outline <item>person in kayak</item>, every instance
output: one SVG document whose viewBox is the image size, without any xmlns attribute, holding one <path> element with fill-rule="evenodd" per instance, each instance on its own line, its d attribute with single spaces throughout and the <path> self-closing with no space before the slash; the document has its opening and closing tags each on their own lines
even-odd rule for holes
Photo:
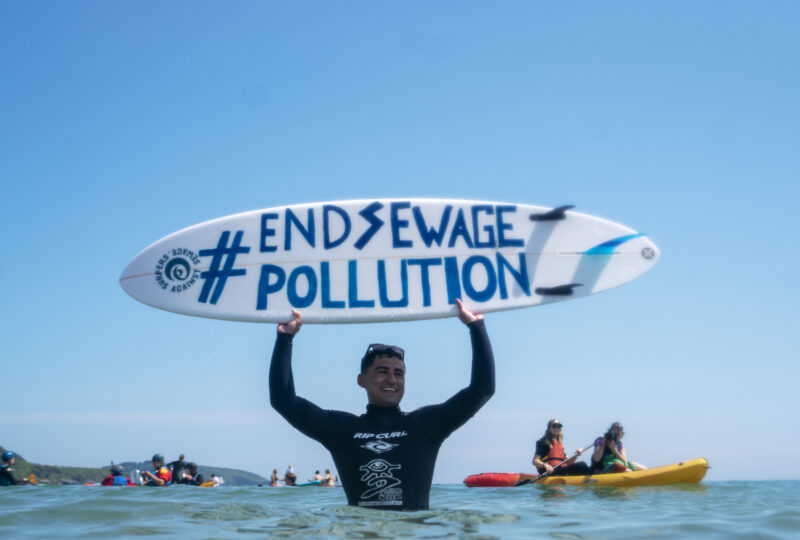
<svg viewBox="0 0 800 540">
<path fill-rule="evenodd" d="M 629 461 L 626 455 L 626 452 L 621 440 L 624 434 L 623 426 L 618 422 L 614 422 L 609 429 L 602 437 L 598 437 L 594 442 L 594 451 L 591 459 L 593 473 L 617 473 L 648 469 L 647 467 L 635 462 Z"/>
<path fill-rule="evenodd" d="M 180 483 L 198 486 L 202 485 L 205 481 L 203 475 L 198 472 L 197 464 L 193 462 L 188 462 L 183 470 L 182 476 L 180 480 Z"/>
<path fill-rule="evenodd" d="M 435 463 L 440 446 L 449 435 L 473 416 L 493 395 L 495 388 L 494 361 L 483 317 L 466 309 L 460 301 L 456 299 L 459 319 L 469 328 L 472 346 L 472 371 L 470 384 L 442 404 L 423 407 L 408 413 L 401 411 L 399 405 L 405 390 L 405 353 L 400 347 L 371 343 L 361 361 L 361 370 L 357 378 L 358 385 L 366 390 L 368 401 L 366 413 L 360 416 L 341 411 L 325 410 L 296 395 L 291 366 L 292 342 L 302 323 L 301 314 L 294 310 L 291 322 L 278 325 L 276 341 L 271 361 L 269 381 L 271 405 L 298 430 L 319 442 L 330 451 L 341 479 L 349 505 L 396 510 L 420 510 L 429 508 L 429 497 Z"/>
<path fill-rule="evenodd" d="M 142 471 L 142 476 L 145 480 L 144 485 L 149 486 L 168 486 L 172 481 L 172 475 L 169 469 L 164 464 L 164 457 L 160 454 L 156 454 L 152 457 L 153 471 Z"/>
<path fill-rule="evenodd" d="M 106 486 L 131 486 L 135 485 L 131 482 L 130 478 L 124 475 L 122 470 L 119 466 L 112 464 L 109 470 L 110 474 L 106 478 L 101 481 L 101 485 Z"/>
<path fill-rule="evenodd" d="M 12 451 L 7 451 L 2 454 L 2 466 L 0 466 L 0 486 L 8 486 L 25 484 L 29 483 L 29 478 L 16 478 L 13 467 L 15 463 L 16 455 Z"/>
<path fill-rule="evenodd" d="M 576 462 L 577 456 L 583 452 L 583 448 L 578 448 L 574 457 L 559 467 L 555 467 L 568 459 L 563 444 L 563 425 L 558 419 L 550 419 L 543 437 L 536 442 L 535 454 L 531 462 L 537 469 L 540 474 L 551 474 L 555 476 L 584 475 L 589 474 L 589 466 L 583 462 Z"/>
</svg>

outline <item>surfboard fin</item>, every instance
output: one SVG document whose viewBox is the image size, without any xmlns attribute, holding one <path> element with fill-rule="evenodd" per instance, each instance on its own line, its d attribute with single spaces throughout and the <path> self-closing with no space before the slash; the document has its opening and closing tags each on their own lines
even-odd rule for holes
<svg viewBox="0 0 800 540">
<path fill-rule="evenodd" d="M 581 286 L 584 284 L 576 283 L 567 284 L 553 287 L 538 287 L 535 289 L 535 293 L 542 296 L 571 296 L 573 293 L 573 288 Z"/>
<path fill-rule="evenodd" d="M 565 212 L 575 207 L 575 205 L 564 205 L 550 210 L 544 213 L 536 214 L 531 214 L 528 218 L 532 221 L 553 221 L 566 219 Z"/>
</svg>

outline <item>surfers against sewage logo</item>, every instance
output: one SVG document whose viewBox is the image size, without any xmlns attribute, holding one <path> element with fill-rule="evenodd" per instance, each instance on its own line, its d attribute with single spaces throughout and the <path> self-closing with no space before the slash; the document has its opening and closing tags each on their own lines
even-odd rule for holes
<svg viewBox="0 0 800 540">
<path fill-rule="evenodd" d="M 200 278 L 200 272 L 197 268 L 200 262 L 199 256 L 194 251 L 183 248 L 176 248 L 165 253 L 158 259 L 155 270 L 155 278 L 156 282 L 161 289 L 175 293 L 179 293 L 192 287 Z"/>
</svg>

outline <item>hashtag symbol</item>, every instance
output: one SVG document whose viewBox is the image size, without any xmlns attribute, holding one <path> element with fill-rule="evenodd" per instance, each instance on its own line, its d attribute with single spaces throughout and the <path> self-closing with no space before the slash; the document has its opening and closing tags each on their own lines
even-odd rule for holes
<svg viewBox="0 0 800 540">
<path fill-rule="evenodd" d="M 230 231 L 223 231 L 220 237 L 216 248 L 200 250 L 199 255 L 203 257 L 211 256 L 212 260 L 209 269 L 200 274 L 204 282 L 198 301 L 202 303 L 206 303 L 212 288 L 214 289 L 210 300 L 210 304 L 216 304 L 223 291 L 228 277 L 246 275 L 246 269 L 232 269 L 238 253 L 249 253 L 250 247 L 240 247 L 243 231 L 237 231 L 231 246 L 227 247 L 230 236 Z M 225 260 L 224 268 L 220 269 L 224 256 Z"/>
</svg>

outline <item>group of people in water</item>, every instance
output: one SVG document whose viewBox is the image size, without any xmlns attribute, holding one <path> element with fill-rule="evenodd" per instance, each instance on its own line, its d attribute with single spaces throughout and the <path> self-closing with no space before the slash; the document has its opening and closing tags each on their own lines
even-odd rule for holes
<svg viewBox="0 0 800 540">
<path fill-rule="evenodd" d="M 540 475 L 564 476 L 627 472 L 646 469 L 644 465 L 628 460 L 625 448 L 621 440 L 624 434 L 623 426 L 618 422 L 613 423 L 604 435 L 595 439 L 590 464 L 575 461 L 586 450 L 579 447 L 571 458 L 567 456 L 563 442 L 563 424 L 557 419 L 550 419 L 548 423 L 544 434 L 536 443 L 536 447 L 532 463 L 537 469 Z"/>
<path fill-rule="evenodd" d="M 282 479 L 278 475 L 278 469 L 274 469 L 271 475 L 269 484 L 271 487 L 290 486 L 298 486 L 297 480 L 298 478 L 292 465 L 290 463 Z M 323 476 L 318 469 L 312 478 L 308 480 L 308 483 L 318 485 L 324 487 L 335 487 L 337 484 L 337 480 L 328 468 Z"/>
<path fill-rule="evenodd" d="M 184 454 L 180 454 L 178 459 L 166 464 L 164 458 L 161 454 L 155 454 L 152 458 L 152 470 L 141 471 L 141 485 L 156 487 L 162 487 L 177 484 L 200 486 L 205 484 L 212 485 L 218 485 L 222 480 L 213 473 L 210 480 L 206 482 L 204 476 L 199 472 L 196 463 L 186 462 Z M 109 475 L 102 481 L 100 485 L 113 486 L 127 486 L 136 485 L 128 476 L 124 475 L 122 468 L 112 463 Z"/>
<path fill-rule="evenodd" d="M 155 454 L 152 458 L 153 469 L 149 471 L 146 470 L 141 472 L 142 480 L 142 485 L 161 487 L 176 484 L 184 484 L 198 486 L 202 485 L 206 483 L 204 476 L 199 472 L 196 463 L 190 462 L 186 462 L 184 454 L 180 454 L 178 459 L 166 464 L 164 458 L 161 454 Z M 212 480 L 216 479 L 216 475 L 212 475 Z M 220 481 L 216 480 L 215 485 Z M 114 471 L 112 466 L 112 476 Z"/>
</svg>

